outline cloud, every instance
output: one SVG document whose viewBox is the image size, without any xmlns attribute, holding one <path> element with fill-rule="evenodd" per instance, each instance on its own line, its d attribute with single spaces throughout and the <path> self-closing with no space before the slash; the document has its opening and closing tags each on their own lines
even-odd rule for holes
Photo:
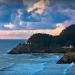
<svg viewBox="0 0 75 75">
<path fill-rule="evenodd" d="M 71 24 L 75 23 L 75 3 L 74 5 L 75 1 L 73 0 L 68 0 L 70 1 L 66 0 L 67 1 L 63 0 L 12 0 L 14 1 L 10 0 L 0 0 L 0 29 L 51 29 L 56 27 L 56 24 L 61 23 L 67 22 L 65 23 L 68 24 L 67 27 L 70 23 Z M 8 27 L 10 26 L 6 26 L 6 24 L 9 24 L 10 23 L 15 25 L 15 28 L 14 26 Z M 5 24 L 6 27 L 4 27 Z"/>
<path fill-rule="evenodd" d="M 3 23 L 10 22 L 11 14 L 11 12 L 6 5 L 1 5 L 0 8 L 0 23 Z"/>
<path fill-rule="evenodd" d="M 9 30 L 8 31 L 6 30 L 0 30 L 0 39 L 27 39 L 32 35 L 36 33 L 43 33 L 53 35 L 55 36 L 60 34 L 65 27 L 65 23 L 57 23 L 56 26 L 56 28 L 52 29 L 48 29 L 44 30 L 42 29 L 38 30 L 40 29 L 34 30 L 11 30 L 13 31 Z"/>
<path fill-rule="evenodd" d="M 14 9 L 23 8 L 24 7 L 23 2 L 23 0 L 12 0 L 14 1 L 10 0 L 0 0 L 0 4 L 8 6 L 10 9 L 11 7 L 13 11 L 13 7 Z"/>
<path fill-rule="evenodd" d="M 57 9 L 55 10 L 60 9 L 65 9 L 70 8 L 71 9 L 75 9 L 75 0 L 49 0 L 50 2 L 50 4 L 49 5 L 55 8 Z"/>
<path fill-rule="evenodd" d="M 28 21 L 33 22 L 37 22 L 41 20 L 41 16 L 39 14 L 30 12 L 24 11 L 21 17 L 22 20 L 28 22 Z"/>
<path fill-rule="evenodd" d="M 32 6 L 28 7 L 28 12 L 30 12 L 37 8 L 39 9 L 37 10 L 36 13 L 41 14 L 44 12 L 45 6 L 45 4 L 49 1 L 47 0 L 39 0 L 41 1 L 37 2 Z"/>
<path fill-rule="evenodd" d="M 11 16 L 13 12 L 14 14 L 14 11 L 18 9 L 22 9 L 24 7 L 25 8 L 24 4 L 23 6 L 23 1 L 21 0 L 12 0 L 14 1 L 10 0 L 0 0 L 0 23 L 9 23 L 11 20 Z"/>
<path fill-rule="evenodd" d="M 14 29 L 15 27 L 15 25 L 10 23 L 9 24 L 5 24 L 4 27 L 5 28 L 10 29 Z"/>
<path fill-rule="evenodd" d="M 61 23 L 65 21 L 65 20 L 69 20 L 70 18 L 70 17 L 66 15 L 61 12 L 55 11 L 54 11 L 50 13 L 51 19 L 50 17 L 51 22 L 56 23 Z"/>
</svg>

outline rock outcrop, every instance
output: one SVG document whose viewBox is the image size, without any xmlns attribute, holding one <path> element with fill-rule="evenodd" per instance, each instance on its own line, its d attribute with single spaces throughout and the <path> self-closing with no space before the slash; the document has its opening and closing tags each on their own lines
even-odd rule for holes
<svg viewBox="0 0 75 75">
<path fill-rule="evenodd" d="M 69 64 L 73 62 L 74 64 L 75 62 L 75 48 L 73 48 L 65 51 L 67 52 L 63 54 L 65 55 L 56 63 L 61 64 Z"/>
<path fill-rule="evenodd" d="M 31 52 L 29 48 L 29 44 L 20 44 L 18 45 L 9 52 L 9 54 L 19 54 L 26 53 L 30 53 Z"/>
<path fill-rule="evenodd" d="M 27 43 L 21 44 L 20 44 L 16 47 L 12 49 L 9 53 L 10 54 L 14 54 L 29 53 L 64 53 L 65 51 L 69 52 L 67 50 L 62 48 L 63 47 L 71 45 L 74 47 L 75 47 L 75 25 L 72 25 L 63 30 L 61 34 L 58 36 L 54 36 L 47 34 L 40 33 L 36 34 L 33 34 L 27 41 Z M 63 57 L 62 59 L 64 59 Z"/>
</svg>

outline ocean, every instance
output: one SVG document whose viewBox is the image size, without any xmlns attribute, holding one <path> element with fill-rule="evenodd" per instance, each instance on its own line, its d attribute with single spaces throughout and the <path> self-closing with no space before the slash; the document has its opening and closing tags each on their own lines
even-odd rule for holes
<svg viewBox="0 0 75 75">
<path fill-rule="evenodd" d="M 0 53 L 5 53 L 17 46 L 19 43 L 25 43 L 27 41 L 25 40 L 0 40 Z"/>
<path fill-rule="evenodd" d="M 57 54 L 59 53 L 51 54 L 53 53 L 47 54 L 45 53 L 40 55 L 39 53 L 37 57 L 37 54 L 33 55 L 35 54 L 13 54 L 15 55 L 8 54 L 8 50 L 9 51 L 13 48 L 20 43 L 24 43 L 27 41 L 25 40 L 0 40 L 0 75 L 75 75 L 74 67 L 75 65 L 73 63 L 69 64 L 56 64 L 59 59 L 63 57 L 63 54 Z M 71 68 L 73 69 L 71 72 Z"/>
</svg>

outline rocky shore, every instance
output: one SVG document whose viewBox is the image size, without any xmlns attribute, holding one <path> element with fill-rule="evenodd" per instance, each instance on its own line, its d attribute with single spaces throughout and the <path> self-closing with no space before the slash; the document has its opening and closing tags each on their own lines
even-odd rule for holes
<svg viewBox="0 0 75 75">
<path fill-rule="evenodd" d="M 68 49 L 70 50 L 67 49 L 68 52 L 64 53 L 64 56 L 56 63 L 61 64 L 66 64 L 75 63 L 75 48 L 71 48 L 73 49 Z"/>
<path fill-rule="evenodd" d="M 54 36 L 47 34 L 40 33 L 36 34 L 34 34 L 28 39 L 26 43 L 20 44 L 18 45 L 9 52 L 9 54 L 17 54 L 32 53 L 62 53 L 65 55 L 56 63 L 61 64 L 73 63 L 71 62 L 75 63 L 75 31 L 74 33 L 75 29 L 75 25 L 72 25 L 63 30 L 61 34 L 58 36 Z"/>
</svg>

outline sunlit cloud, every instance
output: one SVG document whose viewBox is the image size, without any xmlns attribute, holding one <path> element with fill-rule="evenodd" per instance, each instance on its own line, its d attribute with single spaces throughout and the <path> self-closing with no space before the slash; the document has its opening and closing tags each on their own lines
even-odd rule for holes
<svg viewBox="0 0 75 75">
<path fill-rule="evenodd" d="M 60 34 L 62 31 L 63 29 L 64 31 L 65 27 L 64 23 L 58 23 L 57 25 L 56 23 L 56 28 L 50 31 L 53 32 L 51 34 L 55 36 Z"/>
<path fill-rule="evenodd" d="M 22 30 L 20 29 L 24 30 L 23 29 L 25 30 L 30 29 L 28 30 L 32 29 L 30 30 L 35 29 L 33 30 L 37 29 L 39 31 L 37 32 L 41 32 L 43 31 L 44 33 L 43 29 L 48 29 L 49 32 L 46 33 L 51 33 L 52 35 L 56 35 L 60 33 L 63 29 L 72 24 L 75 24 L 75 3 L 74 5 L 75 1 L 74 0 L 70 1 L 71 0 L 67 1 L 63 0 L 58 1 L 60 0 L 0 0 L 1 5 L 0 8 L 0 29 L 3 30 L 7 29 L 8 30 L 15 30 L 17 29 Z M 21 9 L 21 7 L 23 4 L 24 6 Z M 47 4 L 48 2 L 49 4 L 49 5 Z M 38 31 L 33 31 L 36 32 Z"/>
<path fill-rule="evenodd" d="M 11 30 L 13 31 L 9 30 L 8 31 L 6 30 L 0 30 L 0 39 L 27 39 L 32 35 L 38 33 L 42 33 L 49 34 L 55 36 L 59 35 L 62 31 L 63 29 L 64 31 L 65 27 L 64 23 L 58 23 L 57 25 L 56 23 L 56 28 L 54 29 L 45 29 L 44 31 L 44 29 L 30 30 Z M 10 26 L 10 28 L 11 28 L 11 27 Z"/>
<path fill-rule="evenodd" d="M 30 12 L 37 8 L 39 9 L 35 12 L 41 14 L 44 12 L 45 6 L 45 4 L 49 1 L 47 0 L 39 0 L 41 1 L 37 2 L 33 5 L 28 7 L 28 12 Z"/>
</svg>

